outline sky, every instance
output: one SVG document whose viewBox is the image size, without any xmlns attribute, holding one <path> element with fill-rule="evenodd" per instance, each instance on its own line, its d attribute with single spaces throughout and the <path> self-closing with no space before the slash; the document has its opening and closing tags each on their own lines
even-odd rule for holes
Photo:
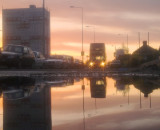
<svg viewBox="0 0 160 130">
<path fill-rule="evenodd" d="M 83 32 L 84 42 L 85 60 L 89 54 L 89 47 L 90 43 L 94 42 L 94 31 L 95 33 L 95 42 L 100 43 L 105 43 L 107 56 L 107 61 L 113 60 L 115 48 L 121 48 L 122 44 L 127 45 L 127 34 L 128 36 L 128 42 L 129 52 L 131 53 L 136 50 L 139 46 L 139 41 L 138 32 L 140 32 L 141 42 L 148 39 L 148 31 L 150 35 L 149 40 L 150 46 L 157 49 L 159 48 L 160 38 L 160 10 L 159 8 L 160 4 L 160 0 L 46 0 L 46 8 L 50 9 L 51 17 L 51 54 L 61 54 L 72 55 L 76 58 L 80 58 L 80 55 L 82 43 L 82 13 L 80 8 L 70 8 L 70 6 L 81 7 L 83 8 Z M 9 0 L 0 0 L 0 7 L 6 8 L 26 8 L 30 6 L 28 5 L 34 4 L 38 7 L 42 6 L 42 0 L 17 0 L 13 1 Z M 1 30 L 0 34 L 2 34 Z"/>
</svg>

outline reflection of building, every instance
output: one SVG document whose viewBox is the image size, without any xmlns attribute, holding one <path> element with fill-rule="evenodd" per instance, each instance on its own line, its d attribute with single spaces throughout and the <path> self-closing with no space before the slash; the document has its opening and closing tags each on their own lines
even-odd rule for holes
<svg viewBox="0 0 160 130">
<path fill-rule="evenodd" d="M 117 90 L 121 91 L 126 89 L 128 87 L 125 87 L 131 84 L 131 78 L 125 77 L 121 78 L 123 77 L 119 78 L 114 78 L 116 81 L 115 86 L 117 89 Z"/>
<path fill-rule="evenodd" d="M 116 82 L 115 84 L 115 88 L 116 86 L 117 90 L 127 92 L 128 90 L 128 86 L 132 84 L 133 84 L 135 88 L 139 89 L 144 95 L 144 97 L 149 97 L 147 96 L 153 92 L 153 90 L 160 88 L 159 83 L 160 85 L 159 81 L 160 82 L 158 79 L 154 78 L 150 77 L 152 78 L 146 78 L 145 76 L 145 80 L 142 76 L 141 78 L 139 77 L 121 77 L 117 78 L 114 78 Z"/>
<path fill-rule="evenodd" d="M 90 81 L 91 97 L 94 98 L 105 98 L 106 96 L 106 80 L 103 76 L 102 78 L 91 78 Z"/>
<path fill-rule="evenodd" d="M 157 79 L 153 78 L 144 78 L 146 79 L 142 78 L 135 78 L 133 81 L 133 85 L 138 89 L 144 94 L 144 97 L 149 97 L 147 96 L 153 92 L 153 90 L 160 88 L 159 84 Z"/>
<path fill-rule="evenodd" d="M 49 56 L 50 52 L 50 13 L 45 8 L 45 20 L 43 20 L 44 13 L 43 12 L 43 8 L 36 8 L 36 6 L 34 5 L 30 5 L 30 8 L 10 9 L 3 9 L 3 45 L 10 44 L 20 44 L 31 47 L 33 49 L 32 50 L 41 52 L 43 55 L 48 56 Z M 43 27 L 43 23 L 45 24 Z M 44 28 L 45 26 L 45 30 L 44 32 Z M 45 39 L 44 37 L 45 34 Z"/>
<path fill-rule="evenodd" d="M 37 92 L 33 93 L 30 97 L 25 98 L 16 100 L 10 100 L 4 99 L 3 102 L 3 111 L 4 109 L 3 116 L 3 126 L 4 130 L 11 130 L 9 129 L 16 130 L 51 130 L 51 97 L 50 88 L 48 87 L 44 87 L 41 92 Z"/>
</svg>

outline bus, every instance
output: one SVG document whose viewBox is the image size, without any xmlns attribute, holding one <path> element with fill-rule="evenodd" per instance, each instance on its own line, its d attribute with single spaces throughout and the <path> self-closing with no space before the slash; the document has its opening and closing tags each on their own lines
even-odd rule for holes
<svg viewBox="0 0 160 130">
<path fill-rule="evenodd" d="M 103 43 L 91 43 L 90 46 L 90 52 L 89 67 L 92 68 L 104 68 L 106 65 L 106 59 L 105 44 Z"/>
</svg>

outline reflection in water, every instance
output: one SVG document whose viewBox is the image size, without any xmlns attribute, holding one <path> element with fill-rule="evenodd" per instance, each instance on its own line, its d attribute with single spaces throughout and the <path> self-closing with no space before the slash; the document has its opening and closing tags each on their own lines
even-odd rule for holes
<svg viewBox="0 0 160 130">
<path fill-rule="evenodd" d="M 18 78 L 20 77 L 10 77 L 6 78 L 1 78 L 0 81 L 0 85 L 3 93 L 3 97 L 4 99 L 13 100 L 24 98 L 30 96 L 30 95 L 34 90 L 34 88 L 35 80 L 31 78 L 24 77 Z"/>
<path fill-rule="evenodd" d="M 115 82 L 115 86 L 117 89 L 117 91 L 122 91 L 124 96 L 126 96 L 127 92 L 128 94 L 128 105 L 129 103 L 129 90 L 130 90 L 129 86 L 131 83 L 130 78 L 126 77 L 119 77 L 114 79 L 117 81 Z"/>
<path fill-rule="evenodd" d="M 153 91 L 154 90 L 160 88 L 159 79 L 157 78 L 147 78 L 143 79 L 145 78 L 140 78 L 134 77 L 133 80 L 133 84 L 135 87 L 136 88 L 140 90 L 140 108 L 142 108 L 141 93 L 143 93 L 145 98 L 148 98 L 149 96 L 149 106 L 151 109 L 152 105 L 151 94 Z"/>
<path fill-rule="evenodd" d="M 64 77 L 62 78 L 58 77 L 60 78 L 48 79 L 46 80 L 45 83 L 47 86 L 54 87 L 64 87 L 69 86 L 74 84 L 74 79 L 72 78 L 66 77 L 68 78 Z"/>
<path fill-rule="evenodd" d="M 160 88 L 160 80 L 158 78 L 152 77 L 144 77 L 146 78 L 142 77 L 118 77 L 118 78 L 116 77 L 112 78 L 116 80 L 115 87 L 118 89 L 116 90 L 121 90 L 125 92 L 128 92 L 129 90 L 128 86 L 130 85 L 134 85 L 134 87 L 140 90 L 140 93 L 141 91 L 144 95 L 144 97 L 149 97 L 147 96 L 153 92 L 153 90 Z"/>
<path fill-rule="evenodd" d="M 84 77 L 82 80 L 65 77 L 45 79 L 35 79 L 23 77 L 14 77 L 10 78 L 0 78 L 0 96 L 3 97 L 3 130 L 49 130 L 53 129 L 58 130 L 68 130 L 72 129 L 81 130 L 90 129 L 101 130 L 112 129 L 110 130 L 121 129 L 141 129 L 146 128 L 145 125 L 141 125 L 142 123 L 149 124 L 146 119 L 152 118 L 156 115 L 160 116 L 159 107 L 159 95 L 155 97 L 153 91 L 160 88 L 160 80 L 157 78 L 151 78 L 129 77 L 113 77 L 113 79 L 104 77 L 95 77 L 89 78 L 90 86 L 88 80 L 85 84 L 86 79 Z M 156 118 L 158 123 L 155 123 L 155 128 L 160 128 L 159 123 L 160 118 Z M 51 97 L 52 99 L 52 115 L 51 112 Z M 148 128 L 152 128 L 154 126 L 150 124 Z M 148 110 L 145 106 L 152 108 Z M 52 124 L 50 119 L 54 120 Z M 106 96 L 106 88 L 107 90 L 107 99 Z M 0 118 L 0 122 L 2 122 L 2 118 Z M 112 80 L 112 85 L 110 81 L 107 80 Z M 114 93 L 117 89 L 117 94 Z M 126 102 L 128 98 L 128 105 Z M 52 87 L 52 94 L 51 91 L 51 86 Z M 140 107 L 142 109 L 136 109 Z M 97 110 L 97 105 L 98 107 L 98 113 Z M 154 103 L 152 106 L 152 101 Z M 120 93 L 123 92 L 123 95 Z"/>
<path fill-rule="evenodd" d="M 90 83 L 91 97 L 94 98 L 106 98 L 106 79 L 103 77 L 99 77 L 101 78 L 90 78 Z"/>
<path fill-rule="evenodd" d="M 84 77 L 82 80 L 82 85 L 83 97 L 83 130 L 85 130 L 85 108 L 84 95 L 85 88 L 84 81 Z"/>
<path fill-rule="evenodd" d="M 141 91 L 144 95 L 144 97 L 149 97 L 147 96 L 153 92 L 153 90 L 160 88 L 159 79 L 155 78 L 144 78 L 146 79 L 142 78 L 138 78 L 134 77 L 132 82 L 135 87 Z"/>
<path fill-rule="evenodd" d="M 34 79 L 28 78 L 20 78 L 15 77 L 17 78 L 11 78 L 1 79 L 0 82 L 1 87 L 2 85 L 4 98 L 3 99 L 3 126 L 4 130 L 11 130 L 9 129 L 16 130 L 51 130 L 51 95 L 50 88 L 48 87 L 44 87 L 40 92 L 34 91 L 36 87 Z"/>
<path fill-rule="evenodd" d="M 123 91 L 124 92 L 124 96 L 127 91 L 128 93 L 128 105 L 129 103 L 129 85 L 134 85 L 135 89 L 136 87 L 140 92 L 139 94 L 140 108 L 142 108 L 142 97 L 141 93 L 143 93 L 145 98 L 148 98 L 149 96 L 149 103 L 150 109 L 152 105 L 151 94 L 153 91 L 154 90 L 155 90 L 160 88 L 160 81 L 159 79 L 154 77 L 155 78 L 151 77 L 144 77 L 146 78 L 142 77 L 121 77 L 115 78 L 114 79 L 116 80 L 115 87 L 119 90 Z"/>
</svg>

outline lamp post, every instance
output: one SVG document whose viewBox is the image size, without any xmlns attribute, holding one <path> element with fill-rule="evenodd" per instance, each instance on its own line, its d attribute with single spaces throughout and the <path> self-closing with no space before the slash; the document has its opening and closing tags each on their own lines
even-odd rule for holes
<svg viewBox="0 0 160 130">
<path fill-rule="evenodd" d="M 123 45 L 125 40 L 123 39 L 126 37 L 126 46 L 128 50 L 128 34 L 125 36 L 124 34 L 118 34 L 118 36 L 121 36 Z"/>
<path fill-rule="evenodd" d="M 1 44 L 2 46 L 0 48 L 0 54 L 2 50 L 2 48 L 3 45 L 2 44 L 3 40 L 1 38 Z M 1 36 L 3 39 L 2 33 Z M 1 29 L 0 32 L 2 32 L 3 33 Z"/>
<path fill-rule="evenodd" d="M 85 26 L 88 27 L 93 27 L 93 37 L 94 41 L 93 41 L 95 44 L 95 27 L 93 26 Z"/>
<path fill-rule="evenodd" d="M 81 53 L 82 59 L 82 63 L 84 63 L 84 56 L 83 43 L 83 7 L 80 7 L 70 6 L 70 8 L 77 8 L 81 9 L 82 13 L 82 17 L 81 15 L 82 19 L 81 17 L 82 21 L 82 48 Z"/>
<path fill-rule="evenodd" d="M 42 5 L 43 12 L 42 13 L 43 17 L 42 15 L 43 19 L 43 27 L 42 31 L 43 43 L 43 54 L 47 57 L 48 57 L 46 53 L 46 47 L 45 43 L 46 45 L 45 34 L 45 0 L 41 1 L 43 2 Z"/>
</svg>

